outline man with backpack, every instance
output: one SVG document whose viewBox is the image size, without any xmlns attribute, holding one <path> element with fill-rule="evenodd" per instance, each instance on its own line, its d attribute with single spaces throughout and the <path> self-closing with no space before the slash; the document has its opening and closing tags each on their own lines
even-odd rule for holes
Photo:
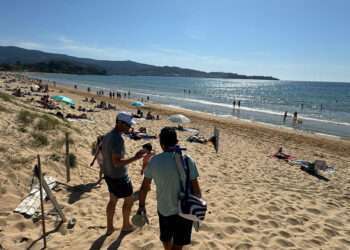
<svg viewBox="0 0 350 250">
<path fill-rule="evenodd" d="M 159 137 L 163 152 L 152 157 L 144 173 L 144 179 L 141 187 L 140 194 L 138 214 L 146 214 L 145 203 L 147 193 L 150 189 L 151 182 L 154 180 L 156 186 L 157 200 L 157 206 L 159 219 L 160 233 L 160 239 L 163 243 L 164 249 L 168 250 L 172 249 L 173 250 L 182 249 L 184 245 L 187 245 L 191 243 L 192 221 L 179 216 L 178 201 L 179 203 L 179 195 L 181 191 L 181 180 L 178 172 L 174 148 L 178 142 L 176 132 L 174 128 L 166 127 L 161 130 Z M 197 179 L 199 175 L 194 161 L 187 155 L 187 164 L 189 169 L 190 187 L 192 194 L 198 197 L 201 197 L 201 193 L 198 181 Z"/>
<path fill-rule="evenodd" d="M 103 158 L 102 171 L 103 169 L 104 178 L 107 184 L 110 195 L 110 198 L 106 208 L 107 220 L 107 230 L 106 234 L 109 235 L 113 233 L 114 229 L 113 224 L 113 220 L 116 204 L 119 199 L 123 198 L 124 200 L 122 211 L 123 217 L 123 224 L 121 229 L 124 233 L 132 231 L 133 227 L 130 222 L 130 214 L 133 203 L 133 187 L 130 179 L 128 175 L 128 164 L 133 162 L 142 158 L 144 154 L 143 150 L 138 151 L 133 157 L 126 159 L 124 158 L 125 154 L 125 149 L 124 140 L 122 137 L 122 133 L 128 133 L 132 125 L 135 124 L 132 115 L 126 112 L 120 112 L 116 118 L 116 125 L 111 131 L 104 136 L 101 148 Z"/>
</svg>

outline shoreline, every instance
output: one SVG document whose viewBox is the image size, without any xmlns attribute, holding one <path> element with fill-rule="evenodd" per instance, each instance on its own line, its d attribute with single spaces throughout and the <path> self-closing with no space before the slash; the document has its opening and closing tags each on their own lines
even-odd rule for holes
<svg viewBox="0 0 350 250">
<path fill-rule="evenodd" d="M 161 115 L 170 115 L 176 113 L 181 113 L 189 117 L 194 122 L 207 122 L 213 127 L 218 126 L 218 128 L 231 129 L 233 134 L 241 133 L 244 135 L 254 138 L 259 138 L 266 141 L 275 142 L 281 140 L 287 144 L 294 144 L 292 143 L 305 144 L 311 146 L 317 145 L 322 149 L 345 156 L 350 155 L 350 141 L 344 138 L 326 134 L 327 135 L 317 134 L 311 132 L 282 127 L 276 125 L 248 120 L 243 120 L 235 117 L 229 118 L 200 111 L 195 111 L 183 108 L 167 107 L 163 104 L 153 103 L 152 101 L 145 106 L 141 108 L 146 110 L 150 109 L 157 112 Z M 111 99 L 107 96 L 98 96 L 94 93 L 89 93 L 85 90 L 68 86 L 62 83 L 56 82 L 56 88 L 51 81 L 47 81 L 50 89 L 62 90 L 69 93 L 85 97 L 93 97 L 97 100 L 104 100 L 104 101 L 119 105 L 130 110 L 135 109 L 129 104 L 136 99 Z M 266 136 L 268 133 L 270 136 Z"/>
<path fill-rule="evenodd" d="M 292 124 L 292 113 L 289 112 L 287 121 L 282 122 L 283 118 L 283 111 L 278 111 L 271 109 L 263 109 L 255 107 L 244 106 L 239 109 L 233 110 L 230 104 L 210 101 L 195 98 L 174 96 L 169 96 L 170 100 L 166 101 L 165 96 L 154 94 L 156 93 L 140 92 L 140 93 L 135 90 L 132 95 L 136 98 L 150 96 L 152 100 L 156 100 L 158 104 L 166 106 L 173 106 L 176 108 L 188 110 L 195 112 L 202 112 L 217 116 L 238 118 L 238 119 L 274 126 L 280 128 L 294 129 L 295 130 L 302 131 L 308 134 L 314 134 L 325 135 L 329 137 L 340 138 L 346 140 L 350 140 L 350 135 L 348 131 L 348 127 L 350 130 L 350 123 L 343 121 L 336 121 L 332 119 L 325 119 L 318 118 L 304 114 L 299 114 L 298 117 L 304 124 Z M 100 86 L 96 83 L 80 83 L 79 80 L 73 81 L 68 79 L 60 81 L 59 79 L 55 80 L 54 78 L 50 79 L 50 75 L 48 78 L 34 75 L 32 78 L 37 79 L 42 79 L 49 82 L 57 81 L 62 86 L 72 87 L 76 84 L 83 89 L 89 87 L 93 90 L 103 90 L 108 92 L 110 89 L 117 90 L 112 87 Z M 118 90 L 122 93 L 126 93 L 128 91 L 125 86 Z M 185 101 L 183 105 L 180 103 L 181 101 Z M 217 108 L 222 109 L 223 110 L 214 110 Z M 30 74 L 25 74 L 29 77 L 30 77 Z"/>
</svg>

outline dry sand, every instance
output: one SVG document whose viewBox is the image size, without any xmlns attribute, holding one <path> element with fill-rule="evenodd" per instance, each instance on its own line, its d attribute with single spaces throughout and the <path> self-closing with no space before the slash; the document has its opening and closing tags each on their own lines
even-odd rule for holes
<svg viewBox="0 0 350 250">
<path fill-rule="evenodd" d="M 212 146 L 186 142 L 189 132 L 179 132 L 180 143 L 188 149 L 188 153 L 196 160 L 200 175 L 200 182 L 204 198 L 208 201 L 208 214 L 199 232 L 193 232 L 191 249 L 350 249 L 350 141 L 313 135 L 285 129 L 279 129 L 232 119 L 225 119 L 199 113 L 165 108 L 153 104 L 148 106 L 156 113 L 161 114 L 161 121 L 141 121 L 136 127 L 146 127 L 149 133 L 157 135 L 163 126 L 173 125 L 166 119 L 167 115 L 180 112 L 190 117 L 193 122 L 185 126 L 199 129 L 203 136 L 211 136 L 214 125 L 221 130 L 221 150 L 217 155 Z M 48 146 L 34 147 L 32 134 L 39 119 L 23 128 L 16 118 L 20 110 L 27 110 L 40 114 L 54 111 L 43 110 L 35 101 L 40 96 L 33 96 L 35 100 L 30 102 L 30 97 L 15 97 L 6 101 L 4 97 L 0 97 L 0 239 L 1 249 L 25 249 L 32 245 L 32 249 L 42 249 L 42 240 L 33 244 L 41 235 L 41 223 L 33 221 L 13 212 L 15 208 L 29 192 L 36 155 L 40 154 L 44 172 L 65 184 L 64 149 L 62 145 L 65 131 L 69 131 L 74 141 L 71 149 L 77 157 L 77 167 L 71 170 L 72 180 L 66 185 L 62 184 L 53 192 L 68 218 L 74 218 L 78 221 L 73 229 L 68 229 L 65 223 L 56 231 L 48 236 L 48 249 L 124 249 L 163 249 L 159 239 L 159 231 L 156 207 L 154 185 L 148 199 L 147 206 L 150 224 L 124 237 L 119 237 L 119 230 L 107 238 L 105 236 L 105 206 L 108 199 L 108 193 L 105 182 L 99 187 L 94 184 L 98 177 L 98 168 L 88 168 L 91 158 L 91 145 L 99 134 L 107 133 L 114 125 L 116 111 L 101 111 L 87 114 L 91 122 L 72 122 L 68 125 L 62 124 L 54 130 L 44 131 L 50 141 Z M 281 145 L 296 158 L 312 161 L 320 158 L 337 167 L 333 175 L 325 175 L 330 181 L 322 181 L 285 162 L 269 157 Z M 71 97 L 84 107 L 94 106 L 80 101 L 89 94 L 61 86 L 54 88 L 50 85 L 50 95 L 59 94 L 62 90 L 64 95 Z M 135 190 L 139 187 L 142 179 L 140 175 L 141 161 L 128 166 Z M 5 84 L 6 79 L 0 79 L 0 93 L 9 93 L 5 87 L 13 88 L 18 85 L 27 88 L 31 85 L 27 79 Z M 145 142 L 125 139 L 128 156 L 132 156 Z M 118 202 L 116 211 L 115 226 L 120 230 L 121 222 L 121 202 Z M 54 229 L 57 222 L 56 216 L 47 215 L 47 231 Z M 127 104 L 131 101 L 118 101 L 117 106 L 118 110 L 134 110 Z M 157 140 L 151 141 L 157 152 L 161 151 Z M 49 211 L 52 207 L 51 202 L 45 202 L 45 210 Z M 63 112 L 72 112 L 65 105 Z M 137 210 L 137 204 L 134 205 L 132 215 Z M 13 78 L 13 74 L 8 74 L 6 78 Z"/>
</svg>

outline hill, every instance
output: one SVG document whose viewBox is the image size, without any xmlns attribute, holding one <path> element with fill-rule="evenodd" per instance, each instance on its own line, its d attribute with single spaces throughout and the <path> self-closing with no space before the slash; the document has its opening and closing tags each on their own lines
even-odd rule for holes
<svg viewBox="0 0 350 250">
<path fill-rule="evenodd" d="M 13 71 L 30 71 L 56 73 L 89 74 L 129 75 L 134 76 L 167 76 L 194 77 L 217 78 L 244 79 L 278 80 L 279 79 L 269 76 L 251 76 L 234 73 L 218 72 L 207 72 L 196 70 L 177 67 L 165 66 L 157 66 L 130 61 L 119 61 L 97 60 L 85 58 L 80 58 L 61 54 L 49 53 L 36 50 L 30 50 L 12 46 L 0 46 L 0 70 Z"/>
</svg>

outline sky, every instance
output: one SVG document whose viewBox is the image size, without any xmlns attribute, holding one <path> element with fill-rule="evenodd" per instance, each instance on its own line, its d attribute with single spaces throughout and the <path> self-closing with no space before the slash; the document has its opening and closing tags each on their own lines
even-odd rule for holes
<svg viewBox="0 0 350 250">
<path fill-rule="evenodd" d="M 88 58 L 114 60 L 131 60 L 148 64 L 176 66 L 208 71 L 221 71 L 252 75 L 270 75 L 286 80 L 329 81 L 337 81 L 350 82 L 350 0 L 185 0 L 65 0 L 0 0 L 0 45 L 10 45 Z"/>
</svg>

